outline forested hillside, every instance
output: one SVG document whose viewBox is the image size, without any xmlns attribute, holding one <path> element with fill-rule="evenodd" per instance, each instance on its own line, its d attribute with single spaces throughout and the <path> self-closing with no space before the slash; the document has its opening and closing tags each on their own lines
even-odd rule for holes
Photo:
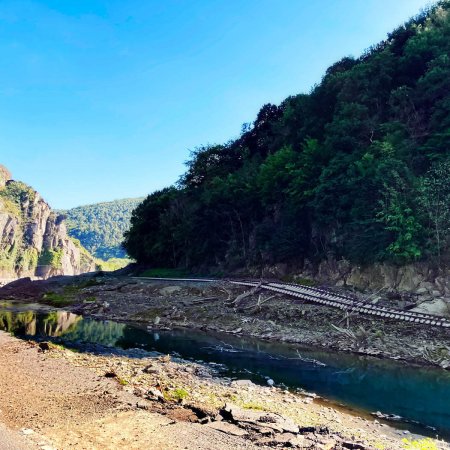
<svg viewBox="0 0 450 450">
<path fill-rule="evenodd" d="M 133 210 L 144 198 L 137 198 L 135 199 L 125 199 L 77 207 L 67 211 L 61 211 L 67 218 L 68 229 L 71 236 L 80 240 L 83 246 L 98 258 L 105 260 L 112 258 L 124 258 L 126 253 L 121 246 L 123 240 L 124 232 L 129 230 L 131 214 Z"/>
<path fill-rule="evenodd" d="M 328 68 L 322 80 L 308 93 L 289 97 L 279 105 L 267 104 L 262 107 L 252 125 L 245 125 L 239 138 L 226 144 L 201 147 L 194 151 L 185 173 L 176 185 L 149 195 L 133 214 L 131 230 L 126 234 L 125 247 L 130 255 L 140 262 L 155 266 L 199 268 L 220 266 L 230 268 L 289 262 L 301 265 L 305 258 L 316 262 L 330 256 L 360 264 L 384 261 L 400 264 L 425 259 L 440 267 L 448 261 L 450 216 L 450 3 L 444 0 L 392 32 L 386 40 L 374 46 L 357 58 L 345 57 Z"/>
</svg>

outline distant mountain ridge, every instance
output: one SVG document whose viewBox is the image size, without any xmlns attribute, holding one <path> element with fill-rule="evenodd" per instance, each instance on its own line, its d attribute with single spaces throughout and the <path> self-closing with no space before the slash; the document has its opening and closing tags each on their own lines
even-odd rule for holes
<svg viewBox="0 0 450 450">
<path fill-rule="evenodd" d="M 105 260 L 112 258 L 126 258 L 126 251 L 122 249 L 121 244 L 123 240 L 123 235 L 129 228 L 132 211 L 143 201 L 143 198 L 127 198 L 113 201 L 81 206 L 67 210 L 60 211 L 60 213 L 65 215 L 67 219 L 68 233 L 73 237 L 80 240 L 83 246 L 98 258 Z"/>
</svg>

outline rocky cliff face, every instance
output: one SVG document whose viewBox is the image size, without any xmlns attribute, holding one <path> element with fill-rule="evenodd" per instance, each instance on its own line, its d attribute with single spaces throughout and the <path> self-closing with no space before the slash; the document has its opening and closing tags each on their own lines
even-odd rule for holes
<svg viewBox="0 0 450 450">
<path fill-rule="evenodd" d="M 45 278 L 55 275 L 74 275 L 95 270 L 95 262 L 91 255 L 77 242 L 68 236 L 63 216 L 54 213 L 49 206 L 38 193 L 24 183 L 11 180 L 11 176 L 5 167 L 0 166 L 0 279 L 8 279 L 28 276 L 32 277 L 36 276 Z"/>
</svg>

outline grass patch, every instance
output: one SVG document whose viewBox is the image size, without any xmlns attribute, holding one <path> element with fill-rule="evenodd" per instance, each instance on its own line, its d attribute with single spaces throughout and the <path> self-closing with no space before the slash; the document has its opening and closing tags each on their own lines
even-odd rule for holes
<svg viewBox="0 0 450 450">
<path fill-rule="evenodd" d="M 189 395 L 188 391 L 183 388 L 177 388 L 168 392 L 164 392 L 163 394 L 166 401 L 174 401 L 181 402 L 187 398 L 189 397 Z"/>
<path fill-rule="evenodd" d="M 291 280 L 289 281 L 286 280 L 286 282 L 297 284 L 305 286 L 309 286 L 313 287 L 313 286 L 317 285 L 317 282 L 314 280 L 307 278 L 295 277 L 291 277 Z"/>
<path fill-rule="evenodd" d="M 166 278 L 181 278 L 188 277 L 190 274 L 186 270 L 182 269 L 159 268 L 155 268 L 151 269 L 148 269 L 137 275 L 143 277 Z"/>
<path fill-rule="evenodd" d="M 60 294 L 53 292 L 46 292 L 42 297 L 45 303 L 49 304 L 53 306 L 60 307 L 69 305 L 73 303 L 73 299 L 64 294 Z"/>
<path fill-rule="evenodd" d="M 123 268 L 134 262 L 134 260 L 127 258 L 111 258 L 107 260 L 97 259 L 96 257 L 95 261 L 97 266 L 99 270 L 107 272 L 110 272 L 118 270 Z"/>
<path fill-rule="evenodd" d="M 241 404 L 244 409 L 247 409 L 259 411 L 264 411 L 265 409 L 265 407 L 261 404 L 254 402 L 245 402 Z"/>
<path fill-rule="evenodd" d="M 69 295 L 75 295 L 81 290 L 86 288 L 98 286 L 104 284 L 104 281 L 97 280 L 96 278 L 92 278 L 87 280 L 80 283 L 66 286 L 63 289 L 64 294 Z"/>
<path fill-rule="evenodd" d="M 402 440 L 403 448 L 407 450 L 438 450 L 437 444 L 430 438 L 428 438 L 416 440 L 406 439 L 406 438 Z"/>
</svg>

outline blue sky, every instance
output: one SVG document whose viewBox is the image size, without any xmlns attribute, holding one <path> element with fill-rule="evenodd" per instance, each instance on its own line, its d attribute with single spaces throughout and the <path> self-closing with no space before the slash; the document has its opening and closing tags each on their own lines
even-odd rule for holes
<svg viewBox="0 0 450 450">
<path fill-rule="evenodd" d="M 119 198 L 142 196 L 175 182 L 183 171 L 191 149 L 203 144 L 223 142 L 238 135 L 243 123 L 253 121 L 260 107 L 267 102 L 278 103 L 289 95 L 308 91 L 321 77 L 329 65 L 346 55 L 358 56 L 365 48 L 383 39 L 390 30 L 421 10 L 428 2 L 421 0 L 55 0 L 1 0 L 0 8 L 0 161 L 12 171 L 15 179 L 23 180 L 39 191 L 54 208 L 65 208 Z"/>
</svg>

